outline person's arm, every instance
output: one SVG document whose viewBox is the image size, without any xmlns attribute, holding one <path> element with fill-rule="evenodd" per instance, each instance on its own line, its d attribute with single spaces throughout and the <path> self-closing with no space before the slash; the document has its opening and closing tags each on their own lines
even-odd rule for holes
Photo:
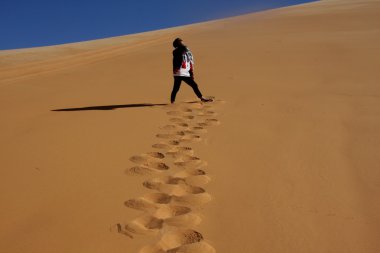
<svg viewBox="0 0 380 253">
<path fill-rule="evenodd" d="M 188 50 L 188 55 L 190 62 L 190 71 L 189 69 L 190 76 L 193 80 L 194 78 L 194 61 L 193 56 L 190 50 Z"/>
<path fill-rule="evenodd" d="M 178 72 L 182 64 L 182 52 L 179 50 L 174 50 L 173 53 L 173 72 L 174 74 Z"/>
<path fill-rule="evenodd" d="M 193 69 L 194 71 L 193 67 L 193 63 L 190 63 L 190 71 L 189 69 L 190 76 L 193 80 L 194 78 L 194 73 Z"/>
</svg>

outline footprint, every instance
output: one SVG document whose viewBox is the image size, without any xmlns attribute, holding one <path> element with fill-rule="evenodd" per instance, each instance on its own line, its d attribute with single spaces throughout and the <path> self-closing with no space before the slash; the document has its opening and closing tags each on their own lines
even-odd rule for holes
<svg viewBox="0 0 380 253">
<path fill-rule="evenodd" d="M 161 129 L 166 130 L 174 130 L 178 128 L 178 126 L 177 125 L 173 125 L 169 124 L 170 125 L 166 125 L 159 128 Z"/>
<path fill-rule="evenodd" d="M 137 164 L 141 164 L 153 162 L 154 161 L 163 159 L 165 157 L 164 154 L 163 154 L 159 152 L 150 152 L 148 153 L 139 155 L 131 156 L 129 160 Z"/>
<path fill-rule="evenodd" d="M 180 229 L 176 230 L 170 231 L 164 234 L 159 242 L 162 248 L 168 252 L 181 252 L 179 251 L 168 251 L 179 247 L 183 245 L 195 243 L 202 241 L 204 239 L 201 233 L 191 229 Z"/>
<path fill-rule="evenodd" d="M 199 161 L 202 160 L 198 157 L 194 157 L 196 156 L 190 155 L 185 154 L 181 156 L 181 160 L 186 162 L 187 161 Z"/>
<path fill-rule="evenodd" d="M 140 253 L 167 253 L 167 251 L 162 249 L 158 244 L 154 244 L 156 245 L 149 245 L 142 248 L 139 252 Z M 171 252 L 174 253 L 176 252 Z"/>
<path fill-rule="evenodd" d="M 190 160 L 186 161 L 178 161 L 174 162 L 174 166 L 175 165 L 179 167 L 186 168 L 192 168 L 194 169 L 203 167 L 207 165 L 208 164 L 204 161 L 198 160 Z"/>
<path fill-rule="evenodd" d="M 171 147 L 169 144 L 165 143 L 156 143 L 158 144 L 153 144 L 152 147 L 158 149 L 170 149 Z"/>
<path fill-rule="evenodd" d="M 150 161 L 142 165 L 145 165 L 147 167 L 162 171 L 164 170 L 168 170 L 169 168 L 170 167 L 166 164 L 162 162 Z"/>
<path fill-rule="evenodd" d="M 130 168 L 125 171 L 127 175 L 150 175 L 156 173 L 157 173 L 157 171 L 147 167 L 143 166 L 135 166 L 131 168 Z"/>
<path fill-rule="evenodd" d="M 173 175 L 176 177 L 185 178 L 189 176 L 195 176 L 206 175 L 206 172 L 204 170 L 191 168 L 192 169 L 186 169 L 176 173 L 176 174 Z"/>
<path fill-rule="evenodd" d="M 193 128 L 191 129 L 197 133 L 207 133 L 207 130 L 204 128 L 200 126 L 194 126 L 196 127 L 191 127 Z"/>
<path fill-rule="evenodd" d="M 163 193 L 151 193 L 143 196 L 143 200 L 144 199 L 150 202 L 158 204 L 167 204 L 171 202 L 172 198 L 170 195 Z"/>
<path fill-rule="evenodd" d="M 136 155 L 129 158 L 131 159 L 128 159 L 134 163 L 138 164 L 142 164 L 148 162 L 150 158 L 150 157 L 144 154 L 140 155 Z"/>
<path fill-rule="evenodd" d="M 215 126 L 220 124 L 220 121 L 216 119 L 206 119 L 206 122 L 205 123 L 210 126 Z"/>
<path fill-rule="evenodd" d="M 206 127 L 209 125 L 205 122 L 201 122 L 196 124 L 199 126 L 202 127 Z"/>
<path fill-rule="evenodd" d="M 146 246 L 139 251 L 139 253 L 215 253 L 216 251 L 211 245 L 202 240 L 202 241 L 190 244 L 183 245 L 176 248 L 171 249 L 167 250 L 162 249 L 162 248 L 159 244 L 151 245 Z"/>
<path fill-rule="evenodd" d="M 172 140 L 168 141 L 168 144 L 171 145 L 176 146 L 180 144 L 180 141 L 178 140 Z"/>
<path fill-rule="evenodd" d="M 169 121 L 175 123 L 184 123 L 185 120 L 181 118 L 170 118 Z"/>
<path fill-rule="evenodd" d="M 184 135 L 180 140 L 181 142 L 185 142 L 189 143 L 198 142 L 202 140 L 200 136 L 198 135 Z"/>
<path fill-rule="evenodd" d="M 189 127 L 189 124 L 182 122 L 178 122 L 177 125 L 184 128 Z"/>
<path fill-rule="evenodd" d="M 166 219 L 177 216 L 187 214 L 193 211 L 192 210 L 190 207 L 189 207 L 177 205 L 164 205 L 155 211 L 155 216 L 160 218 L 162 219 Z"/>
<path fill-rule="evenodd" d="M 161 159 L 162 159 L 166 156 L 162 153 L 158 152 L 148 152 L 147 154 L 152 157 L 154 158 Z"/>
<path fill-rule="evenodd" d="M 216 116 L 217 114 L 217 113 L 213 111 L 202 111 L 200 112 L 195 116 L 202 117 Z"/>
<path fill-rule="evenodd" d="M 184 179 L 187 184 L 194 186 L 203 186 L 207 184 L 211 181 L 211 178 L 206 175 L 199 175 L 195 176 L 189 176 Z"/>
<path fill-rule="evenodd" d="M 192 112 L 193 111 L 189 108 L 188 108 L 184 107 L 186 108 L 181 108 L 182 111 L 188 113 Z"/>
<path fill-rule="evenodd" d="M 171 249 L 172 250 L 167 250 L 166 253 L 215 253 L 216 251 L 212 246 L 204 241 L 200 241 L 195 243 L 183 245 L 177 248 Z"/>
<path fill-rule="evenodd" d="M 179 111 L 168 111 L 167 114 L 171 116 L 179 116 L 183 115 L 183 113 Z"/>
<path fill-rule="evenodd" d="M 179 137 L 175 134 L 156 134 L 157 139 L 158 138 L 165 139 L 175 139 Z"/>
<path fill-rule="evenodd" d="M 161 181 L 158 179 L 151 179 L 153 180 L 148 180 L 143 182 L 143 186 L 149 189 L 156 190 L 161 193 L 172 196 L 182 196 L 190 194 L 200 194 L 205 192 L 205 190 L 201 187 L 184 184 L 171 184 L 165 183 Z"/>
<path fill-rule="evenodd" d="M 211 201 L 212 198 L 211 195 L 205 192 L 204 193 L 196 194 L 191 194 L 180 196 L 173 196 L 173 201 L 184 204 L 192 206 L 200 206 L 205 204 Z"/>
<path fill-rule="evenodd" d="M 184 188 L 177 184 L 166 184 L 161 182 L 157 182 L 150 180 L 143 182 L 143 186 L 149 189 L 159 191 L 157 192 L 164 193 L 170 195 L 174 195 L 181 196 L 187 194 L 187 189 Z"/>
<path fill-rule="evenodd" d="M 179 158 L 183 156 L 184 155 L 193 155 L 194 153 L 193 149 L 189 147 L 184 146 L 180 146 L 169 150 L 170 151 L 166 152 L 166 155 L 175 158 Z"/>
<path fill-rule="evenodd" d="M 154 204 L 151 203 L 146 200 L 140 199 L 131 199 L 124 202 L 125 206 L 126 206 L 130 208 L 139 210 L 144 211 L 154 211 L 158 209 L 158 207 Z"/>
<path fill-rule="evenodd" d="M 201 223 L 201 219 L 199 216 L 199 215 L 193 213 L 189 213 L 187 214 L 181 215 L 165 219 L 164 222 L 166 225 L 178 227 L 184 227 L 189 228 L 194 227 L 200 224 Z"/>
<path fill-rule="evenodd" d="M 159 229 L 161 229 L 163 225 L 164 220 L 163 219 L 159 219 L 153 216 L 149 215 L 144 215 L 134 220 L 126 225 L 125 228 L 128 231 L 132 233 L 139 234 L 146 234 L 153 233 L 157 234 Z"/>
<path fill-rule="evenodd" d="M 176 184 L 185 183 L 185 180 L 183 178 L 175 177 L 168 175 L 170 176 L 166 176 L 161 178 L 156 178 L 150 181 L 152 181 L 152 182 L 168 184 Z"/>
<path fill-rule="evenodd" d="M 116 224 L 112 226 L 111 225 L 110 231 L 112 232 L 116 232 L 127 236 L 132 239 L 135 237 L 129 233 L 129 232 L 125 230 L 125 226 L 119 223 L 117 224 Z"/>
</svg>

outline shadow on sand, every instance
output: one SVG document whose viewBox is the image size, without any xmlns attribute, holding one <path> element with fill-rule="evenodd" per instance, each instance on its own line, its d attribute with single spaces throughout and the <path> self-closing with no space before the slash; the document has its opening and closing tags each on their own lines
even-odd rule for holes
<svg viewBox="0 0 380 253">
<path fill-rule="evenodd" d="M 143 107 L 147 107 L 162 106 L 169 105 L 166 103 L 157 104 L 147 103 L 135 103 L 137 104 L 133 104 L 113 105 L 95 106 L 83 107 L 75 108 L 71 108 L 55 109 L 50 111 L 79 111 L 98 110 L 112 110 L 122 108 L 130 108 Z M 199 101 L 191 101 L 189 102 L 183 102 L 186 103 L 199 103 Z"/>
<path fill-rule="evenodd" d="M 85 107 L 73 108 L 55 109 L 50 111 L 78 111 L 97 110 L 112 110 L 122 108 L 147 107 L 160 106 L 164 106 L 169 104 L 160 104 L 142 103 L 135 103 L 137 104 L 132 104 L 114 105 L 94 106 Z"/>
</svg>

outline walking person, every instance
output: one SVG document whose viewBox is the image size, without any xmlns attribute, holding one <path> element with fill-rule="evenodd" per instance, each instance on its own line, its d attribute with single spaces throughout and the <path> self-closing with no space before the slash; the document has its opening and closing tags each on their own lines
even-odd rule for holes
<svg viewBox="0 0 380 253">
<path fill-rule="evenodd" d="M 190 86 L 191 86 L 198 98 L 203 102 L 211 102 L 212 99 L 203 98 L 202 94 L 199 89 L 197 84 L 194 80 L 194 62 L 192 54 L 190 50 L 185 46 L 180 38 L 176 38 L 173 42 L 173 47 L 175 48 L 173 51 L 173 68 L 174 82 L 173 89 L 171 95 L 171 103 L 175 102 L 176 95 L 180 88 L 182 80 Z"/>
</svg>

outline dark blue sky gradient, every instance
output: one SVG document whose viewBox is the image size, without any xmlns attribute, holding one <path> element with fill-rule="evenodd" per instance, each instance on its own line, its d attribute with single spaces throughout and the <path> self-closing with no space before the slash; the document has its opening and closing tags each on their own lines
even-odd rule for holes
<svg viewBox="0 0 380 253">
<path fill-rule="evenodd" d="M 308 2 L 312 0 L 189 0 L 185 1 L 165 0 L 0 0 L 0 50 L 52 45 L 96 39 L 129 34 L 177 26 L 226 17 L 267 9 Z"/>
</svg>

